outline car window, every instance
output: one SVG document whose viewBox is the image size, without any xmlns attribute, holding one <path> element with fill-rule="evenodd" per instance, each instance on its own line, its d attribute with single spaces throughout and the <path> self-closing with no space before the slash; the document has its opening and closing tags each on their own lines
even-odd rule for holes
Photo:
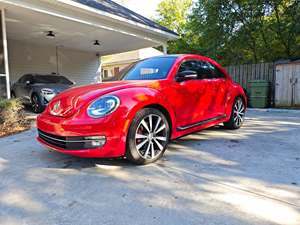
<svg viewBox="0 0 300 225">
<path fill-rule="evenodd" d="M 209 66 L 203 61 L 193 60 L 189 60 L 184 62 L 183 62 L 180 67 L 178 71 L 180 74 L 180 72 L 189 71 L 193 71 L 197 73 L 197 79 L 207 79 L 211 78 L 211 71 L 209 70 Z"/>
<path fill-rule="evenodd" d="M 30 74 L 26 74 L 28 75 L 24 75 L 22 79 L 21 77 L 22 81 L 21 83 L 26 83 L 28 81 L 33 82 L 33 76 Z"/>
<path fill-rule="evenodd" d="M 176 59 L 176 57 L 159 57 L 155 58 L 151 58 L 140 61 L 135 64 L 132 65 L 128 70 L 124 72 L 121 79 L 124 80 L 154 80 L 165 79 L 167 76 Z"/>
<path fill-rule="evenodd" d="M 214 65 L 208 62 L 206 62 L 210 71 L 211 71 L 211 78 L 215 78 L 216 79 L 221 78 L 225 78 L 225 75 Z"/>
<path fill-rule="evenodd" d="M 195 71 L 197 74 L 198 79 L 208 79 L 223 78 L 225 77 L 223 73 L 216 67 L 210 63 L 206 61 L 194 60 L 190 60 L 182 63 L 180 67 L 178 72 L 188 71 Z"/>
<path fill-rule="evenodd" d="M 25 76 L 20 77 L 22 78 L 18 78 L 20 79 L 16 82 L 19 83 L 24 83 L 25 82 L 25 78 L 24 80 Z"/>
<path fill-rule="evenodd" d="M 18 81 L 18 83 L 24 83 L 28 80 L 30 80 L 31 76 L 30 74 L 25 74 L 27 75 L 23 75 Z"/>
<path fill-rule="evenodd" d="M 64 76 L 54 75 L 35 75 L 34 78 L 34 82 L 37 83 L 46 83 L 44 84 L 50 83 L 54 83 L 72 85 L 73 83 L 65 77 Z"/>
</svg>

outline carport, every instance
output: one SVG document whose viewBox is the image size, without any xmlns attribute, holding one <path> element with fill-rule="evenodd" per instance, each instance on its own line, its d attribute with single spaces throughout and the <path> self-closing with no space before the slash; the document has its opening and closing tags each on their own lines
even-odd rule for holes
<svg viewBox="0 0 300 225">
<path fill-rule="evenodd" d="M 95 82 L 99 79 L 101 71 L 101 63 L 99 57 L 106 55 L 155 46 L 163 46 L 165 53 L 167 41 L 178 38 L 177 34 L 165 28 L 142 16 L 131 11 L 124 7 L 109 0 L 98 1 L 90 0 L 26 0 L 22 1 L 16 0 L 4 0 L 0 2 L 1 14 L 1 34 L 0 47 L 0 95 L 10 98 L 10 84 L 26 73 L 35 73 L 46 74 L 55 73 L 64 75 L 78 84 L 84 84 Z"/>
</svg>

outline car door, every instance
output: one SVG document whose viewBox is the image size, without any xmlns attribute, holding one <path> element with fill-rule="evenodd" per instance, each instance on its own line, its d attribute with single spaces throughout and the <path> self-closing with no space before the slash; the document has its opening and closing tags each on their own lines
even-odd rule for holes
<svg viewBox="0 0 300 225">
<path fill-rule="evenodd" d="M 176 116 L 177 124 L 176 124 L 178 128 L 183 130 L 194 124 L 195 124 L 207 119 L 209 116 L 207 112 L 207 105 L 211 100 L 210 90 L 209 85 L 209 80 L 203 74 L 201 69 L 202 65 L 200 61 L 196 60 L 188 60 L 181 63 L 177 73 L 185 71 L 193 71 L 197 73 L 197 78 L 181 81 L 179 82 L 177 81 L 173 90 L 175 98 L 174 101 L 174 109 Z"/>
<path fill-rule="evenodd" d="M 32 86 L 34 83 L 34 76 L 32 75 L 28 75 L 28 76 L 25 81 L 25 85 L 23 91 L 23 93 L 26 99 L 27 98 L 29 101 L 31 98 L 30 94 L 31 95 Z"/>
<path fill-rule="evenodd" d="M 17 90 L 18 88 L 18 97 L 20 97 L 28 101 L 30 100 L 30 98 L 29 94 L 31 89 L 31 85 L 33 81 L 33 76 L 29 74 L 26 75 L 25 74 L 21 80 L 21 81 L 18 85 Z"/>
<path fill-rule="evenodd" d="M 12 90 L 17 98 L 20 98 L 22 96 L 21 89 L 22 84 L 24 81 L 25 76 L 22 76 L 20 79 L 13 84 Z"/>
<path fill-rule="evenodd" d="M 226 78 L 226 77 L 218 67 L 207 61 L 203 61 L 203 66 L 206 68 L 207 72 L 207 78 L 209 79 L 209 83 L 211 98 L 212 100 L 208 106 L 207 111 L 209 115 L 213 118 L 213 117 L 217 117 L 225 115 L 225 109 L 227 98 L 228 88 L 228 84 Z"/>
</svg>

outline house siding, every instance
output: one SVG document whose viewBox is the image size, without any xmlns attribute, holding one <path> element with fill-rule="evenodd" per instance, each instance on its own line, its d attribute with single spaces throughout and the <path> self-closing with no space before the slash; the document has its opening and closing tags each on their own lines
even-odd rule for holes
<svg viewBox="0 0 300 225">
<path fill-rule="evenodd" d="M 95 53 L 59 48 L 56 52 L 56 47 L 52 46 L 41 46 L 13 40 L 9 40 L 9 62 L 11 83 L 17 80 L 23 75 L 29 73 L 49 74 L 58 71 L 59 74 L 63 75 L 76 82 L 77 85 L 82 85 L 95 82 L 95 78 L 100 75 L 98 70 L 100 62 Z"/>
</svg>

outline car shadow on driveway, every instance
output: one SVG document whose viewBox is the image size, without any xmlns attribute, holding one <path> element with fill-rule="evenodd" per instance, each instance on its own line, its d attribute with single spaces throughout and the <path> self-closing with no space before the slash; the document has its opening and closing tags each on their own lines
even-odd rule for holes
<svg viewBox="0 0 300 225">
<path fill-rule="evenodd" d="M 241 130 L 233 131 L 224 130 L 219 126 L 181 138 L 172 142 L 162 160 L 150 165 L 137 167 L 122 159 L 84 159 L 68 156 L 55 152 L 49 152 L 34 141 L 36 133 L 34 130 L 0 140 L 0 224 L 96 224 L 128 224 L 154 224 L 187 224 L 191 225 L 206 224 L 282 224 L 297 225 L 300 220 L 299 209 L 300 201 L 299 174 L 300 124 L 299 117 L 278 114 L 252 113 Z"/>
</svg>

